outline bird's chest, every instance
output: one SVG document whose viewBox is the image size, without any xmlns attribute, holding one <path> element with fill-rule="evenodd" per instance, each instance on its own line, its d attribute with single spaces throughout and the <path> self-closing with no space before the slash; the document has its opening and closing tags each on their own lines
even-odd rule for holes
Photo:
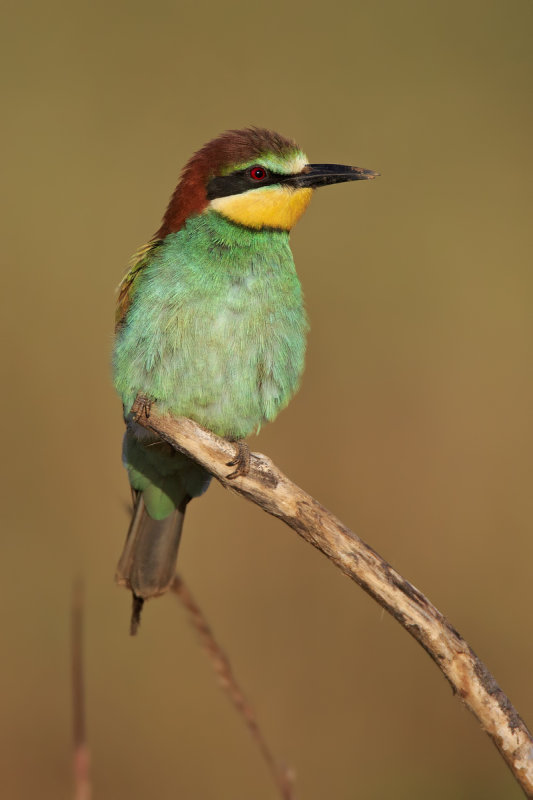
<svg viewBox="0 0 533 800">
<path fill-rule="evenodd" d="M 305 324 L 300 289 L 297 281 L 282 281 L 273 273 L 251 273 L 233 278 L 225 282 L 216 293 L 210 293 L 193 301 L 194 325 L 189 324 L 183 333 L 197 353 L 199 367 L 212 378 L 212 371 L 216 370 L 227 382 L 234 383 L 249 377 L 261 390 L 265 377 L 280 369 L 284 363 L 290 367 L 291 351 L 298 360 L 297 353 Z"/>
<path fill-rule="evenodd" d="M 269 352 L 275 350 L 280 336 L 288 334 L 291 324 L 291 308 L 298 304 L 289 291 L 285 292 L 273 281 L 269 282 L 266 276 L 252 273 L 232 280 L 222 287 L 216 299 L 209 301 L 209 307 L 206 311 L 206 322 L 209 327 L 209 338 L 214 346 L 227 350 L 228 357 L 239 352 L 244 358 L 247 354 L 254 360 L 259 359 Z"/>
<path fill-rule="evenodd" d="M 174 377 L 177 393 L 187 407 L 182 413 L 203 409 L 201 418 L 212 430 L 227 428 L 245 435 L 264 421 L 273 419 L 297 388 L 304 361 L 306 322 L 299 283 L 295 274 L 284 275 L 274 270 L 251 270 L 244 274 L 230 277 L 204 290 L 197 288 L 190 295 L 185 309 L 183 305 L 166 329 L 174 333 L 167 364 Z"/>
<path fill-rule="evenodd" d="M 139 392 L 155 398 L 161 409 L 171 414 L 188 416 L 221 435 L 243 437 L 263 423 L 274 418 L 296 390 L 303 368 L 307 326 L 300 286 L 285 231 L 249 231 L 226 221 L 217 214 L 211 213 L 191 218 L 183 229 L 166 237 L 138 276 L 127 316 L 117 335 L 114 359 L 115 383 L 128 410 Z"/>
</svg>

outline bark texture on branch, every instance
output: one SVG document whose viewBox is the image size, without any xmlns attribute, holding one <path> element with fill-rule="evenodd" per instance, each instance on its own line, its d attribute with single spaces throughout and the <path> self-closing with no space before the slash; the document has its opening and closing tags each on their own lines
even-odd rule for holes
<svg viewBox="0 0 533 800">
<path fill-rule="evenodd" d="M 448 680 L 453 690 L 472 712 L 499 750 L 527 797 L 533 798 L 533 739 L 525 724 L 487 669 L 462 637 L 424 595 L 398 573 L 378 554 L 314 499 L 293 483 L 263 454 L 251 453 L 249 473 L 228 481 L 228 462 L 235 456 L 235 445 L 213 434 L 187 418 L 172 418 L 158 413 L 155 405 L 148 409 L 142 398 L 138 398 L 132 410 L 136 422 L 153 431 L 174 447 L 197 461 L 226 487 L 240 494 L 282 520 L 307 541 L 320 550 L 343 572 L 357 583 L 384 608 L 421 644 Z"/>
</svg>

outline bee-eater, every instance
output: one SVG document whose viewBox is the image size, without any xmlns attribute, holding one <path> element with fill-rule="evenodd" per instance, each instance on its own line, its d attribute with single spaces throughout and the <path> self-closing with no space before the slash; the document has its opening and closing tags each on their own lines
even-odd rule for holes
<svg viewBox="0 0 533 800">
<path fill-rule="evenodd" d="M 204 469 L 135 423 L 130 412 L 138 393 L 157 403 L 158 409 L 171 415 L 188 417 L 220 436 L 238 442 L 268 421 L 272 421 L 298 388 L 303 369 L 308 325 L 300 286 L 289 245 L 289 232 L 305 210 L 315 188 L 336 183 L 374 178 L 378 173 L 357 167 L 331 164 L 311 164 L 295 142 L 267 129 L 229 130 L 202 147 L 187 163 L 158 230 L 148 244 L 139 250 L 119 288 L 114 355 L 114 383 L 123 403 L 126 427 L 122 454 L 135 501 L 133 515 L 116 575 L 117 582 L 133 591 L 132 629 L 135 633 L 144 599 L 163 594 L 172 584 L 185 510 L 189 501 L 206 491 L 211 477 Z M 246 468 L 244 459 L 237 458 L 233 477 Z"/>
</svg>

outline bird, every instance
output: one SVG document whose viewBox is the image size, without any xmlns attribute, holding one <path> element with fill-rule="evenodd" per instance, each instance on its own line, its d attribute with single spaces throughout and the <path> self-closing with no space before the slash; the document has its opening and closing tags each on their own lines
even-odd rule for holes
<svg viewBox="0 0 533 800">
<path fill-rule="evenodd" d="M 164 594 L 173 583 L 185 510 L 190 501 L 206 492 L 211 476 L 199 465 L 138 424 L 131 410 L 138 395 L 167 415 L 188 417 L 212 432 L 235 443 L 236 454 L 230 479 L 246 472 L 250 458 L 243 439 L 277 416 L 298 389 L 304 366 L 308 320 L 289 242 L 290 231 L 305 211 L 316 188 L 337 183 L 375 178 L 380 173 L 355 166 L 310 163 L 295 141 L 262 127 L 227 130 L 200 148 L 186 164 L 156 234 L 134 256 L 118 290 L 113 358 L 113 382 L 121 399 L 126 427 L 121 455 L 132 490 L 133 514 L 114 579 L 132 592 L 133 604 L 130 633 L 137 633 L 144 601 Z"/>
</svg>

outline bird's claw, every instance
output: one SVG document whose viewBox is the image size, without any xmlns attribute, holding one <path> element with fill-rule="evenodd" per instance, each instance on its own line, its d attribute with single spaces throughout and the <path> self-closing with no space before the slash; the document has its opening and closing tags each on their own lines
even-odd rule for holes
<svg viewBox="0 0 533 800">
<path fill-rule="evenodd" d="M 138 410 L 136 414 L 136 420 L 143 416 L 147 419 L 150 417 L 153 400 L 147 396 L 143 395 L 138 395 L 137 402 L 138 406 Z"/>
<path fill-rule="evenodd" d="M 225 477 L 230 480 L 243 476 L 248 474 L 250 467 L 250 451 L 248 445 L 243 441 L 235 442 L 236 451 L 235 456 L 231 461 L 226 462 L 226 466 L 235 466 L 234 470 Z"/>
</svg>

